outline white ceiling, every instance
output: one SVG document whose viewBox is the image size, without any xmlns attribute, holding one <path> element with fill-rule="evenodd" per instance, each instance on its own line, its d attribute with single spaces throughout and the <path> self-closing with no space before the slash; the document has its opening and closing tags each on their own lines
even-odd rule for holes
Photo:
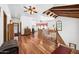
<svg viewBox="0 0 79 59">
<path fill-rule="evenodd" d="M 39 15 L 43 13 L 44 11 L 49 9 L 54 6 L 60 6 L 65 4 L 58 5 L 60 4 L 36 4 L 38 5 L 32 4 L 27 5 L 29 4 L 8 4 L 9 9 L 12 17 L 18 17 L 19 18 L 23 15 L 27 14 L 28 16 L 28 13 L 24 13 L 24 6 L 28 6 L 26 7 L 31 6 L 35 6 L 37 9 L 38 13 L 35 15 Z"/>
<path fill-rule="evenodd" d="M 23 12 L 23 5 L 18 4 L 14 5 L 16 4 L 9 4 L 8 6 L 12 17 L 20 17 L 20 16 Z"/>
<path fill-rule="evenodd" d="M 35 6 L 37 8 L 38 14 L 43 14 L 41 13 L 48 9 L 56 5 L 50 4 L 41 4 L 35 5 L 31 4 L 33 5 L 28 4 L 30 5 L 26 4 L 8 4 L 9 10 L 10 8 L 11 16 L 14 17 L 19 17 L 24 14 L 25 14 L 24 11 L 24 6 Z"/>
</svg>

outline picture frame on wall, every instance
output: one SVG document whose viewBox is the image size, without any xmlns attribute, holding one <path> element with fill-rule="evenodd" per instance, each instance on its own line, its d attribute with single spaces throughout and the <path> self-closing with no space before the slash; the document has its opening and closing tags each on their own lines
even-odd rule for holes
<svg viewBox="0 0 79 59">
<path fill-rule="evenodd" d="M 73 43 L 69 43 L 69 47 L 76 50 L 76 44 Z"/>
</svg>

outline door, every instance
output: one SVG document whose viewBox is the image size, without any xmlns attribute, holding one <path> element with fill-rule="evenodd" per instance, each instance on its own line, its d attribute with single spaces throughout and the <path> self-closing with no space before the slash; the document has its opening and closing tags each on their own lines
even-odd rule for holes
<svg viewBox="0 0 79 59">
<path fill-rule="evenodd" d="M 3 18 L 4 16 L 3 23 L 3 28 L 4 38 L 4 42 L 8 41 L 7 40 L 6 38 L 7 38 L 6 26 L 7 26 L 7 17 L 4 11 L 3 13 Z"/>
</svg>

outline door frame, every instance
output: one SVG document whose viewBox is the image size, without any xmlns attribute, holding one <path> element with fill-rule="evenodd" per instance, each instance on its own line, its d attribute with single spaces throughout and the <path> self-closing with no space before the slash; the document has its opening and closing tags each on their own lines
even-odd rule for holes
<svg viewBox="0 0 79 59">
<path fill-rule="evenodd" d="M 6 38 L 7 34 L 6 36 L 7 32 L 6 30 L 7 26 L 6 28 L 7 24 L 7 16 L 5 12 L 3 10 L 3 30 L 4 36 L 3 34 L 4 42 L 5 42 L 8 40 L 6 39 L 7 37 Z"/>
</svg>

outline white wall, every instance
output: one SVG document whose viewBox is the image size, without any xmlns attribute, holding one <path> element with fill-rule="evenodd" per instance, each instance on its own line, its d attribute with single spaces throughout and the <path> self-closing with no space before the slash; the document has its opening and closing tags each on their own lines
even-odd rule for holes
<svg viewBox="0 0 79 59">
<path fill-rule="evenodd" d="M 3 41 L 3 19 L 2 21 L 3 17 L 3 10 L 1 8 L 1 12 L 0 21 L 0 47 L 2 45 Z"/>
<path fill-rule="evenodd" d="M 0 4 L 0 8 L 1 6 L 2 10 L 4 10 L 4 11 L 7 16 L 7 22 L 8 24 L 11 19 L 11 14 L 9 8 L 7 4 Z"/>
<path fill-rule="evenodd" d="M 4 40 L 4 36 L 2 35 L 4 35 L 3 30 L 3 18 L 4 20 L 3 16 L 4 17 L 3 13 L 3 9 L 4 11 L 7 16 L 7 23 L 9 23 L 9 21 L 11 18 L 11 16 L 7 5 L 0 5 L 1 10 L 0 23 L 0 47 L 2 45 Z"/>
<path fill-rule="evenodd" d="M 62 37 L 67 45 L 70 43 L 74 43 L 77 44 L 77 49 L 79 49 L 79 18 L 75 18 L 65 17 L 59 17 L 55 20 L 62 20 L 62 25 L 63 23 L 62 27 L 62 31 L 59 31 L 60 36 Z"/>
<path fill-rule="evenodd" d="M 32 25 L 36 22 L 32 20 L 34 19 L 33 18 L 26 16 L 22 16 L 20 19 L 22 23 L 22 33 L 24 33 L 24 28 L 28 27 L 31 28 L 32 28 Z"/>
</svg>

